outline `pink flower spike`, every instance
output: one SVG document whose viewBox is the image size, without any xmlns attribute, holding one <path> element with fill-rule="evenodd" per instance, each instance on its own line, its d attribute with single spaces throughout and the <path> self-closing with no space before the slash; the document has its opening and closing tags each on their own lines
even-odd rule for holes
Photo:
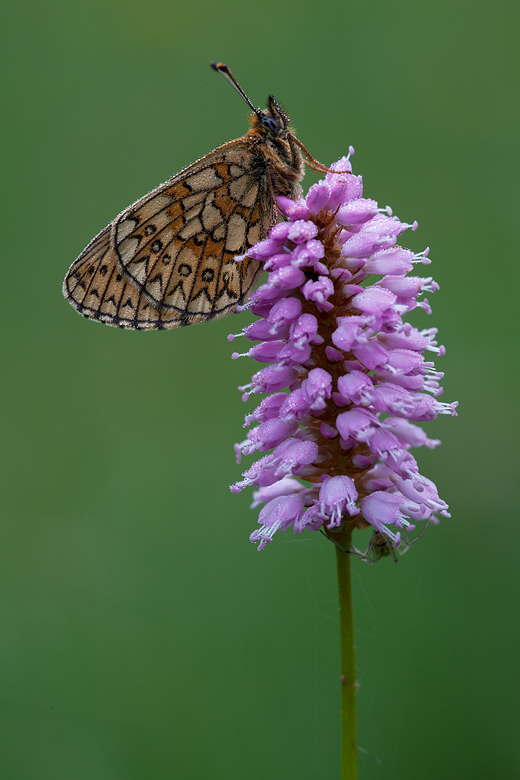
<svg viewBox="0 0 520 780">
<path fill-rule="evenodd" d="M 412 276 L 414 263 L 429 264 L 428 250 L 415 254 L 396 243 L 403 232 L 418 225 L 401 222 L 388 207 L 379 210 L 376 200 L 363 197 L 362 177 L 353 175 L 349 156 L 333 164 L 323 180 L 312 186 L 305 200 L 276 199 L 284 219 L 242 257 L 260 261 L 268 276 L 245 304 L 242 299 L 236 311 L 248 310 L 259 319 L 238 334 L 257 342 L 244 354 L 269 364 L 240 389 L 245 400 L 257 393 L 268 394 L 244 419 L 248 437 L 234 447 L 237 455 L 265 452 L 243 474 L 243 478 L 230 488 L 234 492 L 255 487 L 253 509 L 262 506 L 258 529 L 250 536 L 262 550 L 278 531 L 293 527 L 296 533 L 320 530 L 336 542 L 350 537 L 354 530 L 371 524 L 376 535 L 364 557 L 370 563 L 385 557 L 390 543 L 404 553 L 410 546 L 409 534 L 418 522 L 437 523 L 436 513 L 448 518 L 448 508 L 433 483 L 422 476 L 410 449 L 425 446 L 433 449 L 441 443 L 413 423 L 433 419 L 440 414 L 456 415 L 456 403 L 440 403 L 442 373 L 436 370 L 431 356 L 442 356 L 446 349 L 437 343 L 436 328 L 418 329 L 403 319 L 413 309 L 419 317 L 432 311 L 424 294 L 439 289 L 431 277 Z"/>
</svg>

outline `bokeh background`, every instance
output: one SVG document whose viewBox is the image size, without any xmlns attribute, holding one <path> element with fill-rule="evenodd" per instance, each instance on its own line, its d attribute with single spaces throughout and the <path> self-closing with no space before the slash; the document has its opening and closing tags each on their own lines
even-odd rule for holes
<svg viewBox="0 0 520 780">
<path fill-rule="evenodd" d="M 338 631 L 334 549 L 318 535 L 281 537 L 260 555 L 247 539 L 257 520 L 249 509 L 250 495 L 232 496 L 227 486 L 239 477 L 231 445 L 241 438 L 244 408 L 236 389 L 256 367 L 250 360 L 231 361 L 227 333 L 241 330 L 247 315 L 178 331 L 133 334 L 90 322 L 76 315 L 61 296 L 62 275 L 90 239 L 125 206 L 210 149 L 245 132 L 247 108 L 207 62 L 226 60 L 254 102 L 262 105 L 271 91 L 291 113 L 300 138 L 316 158 L 329 164 L 355 145 L 354 172 L 364 174 L 365 191 L 407 221 L 419 220 L 419 230 L 403 238 L 416 251 L 431 245 L 432 273 L 442 288 L 433 298 L 434 314 L 420 326 L 437 326 L 448 351 L 437 366 L 446 372 L 444 400 L 460 400 L 460 416 L 427 424 L 428 435 L 443 438 L 443 448 L 418 454 L 423 473 L 436 481 L 454 516 L 428 532 L 396 566 L 388 559 L 371 568 L 354 560 L 359 696 L 360 777 L 364 780 L 520 777 L 518 718 L 518 548 L 518 348 L 519 4 L 473 0 L 281 2 L 130 0 L 11 0 L 2 6 L 2 86 L 2 427 L 0 571 L 0 774 L 7 780 L 168 780 L 172 778 L 332 780 L 339 777 Z"/>
</svg>

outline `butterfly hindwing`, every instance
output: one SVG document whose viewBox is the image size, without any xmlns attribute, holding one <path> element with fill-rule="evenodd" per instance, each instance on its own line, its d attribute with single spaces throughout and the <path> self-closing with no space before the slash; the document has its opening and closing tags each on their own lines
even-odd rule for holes
<svg viewBox="0 0 520 780">
<path fill-rule="evenodd" d="M 86 317 L 104 322 L 111 325 L 135 329 L 160 327 L 157 324 L 159 313 L 134 285 L 130 283 L 120 267 L 116 255 L 110 246 L 110 225 L 94 239 L 70 268 L 64 283 L 64 294 L 77 311 Z"/>
</svg>

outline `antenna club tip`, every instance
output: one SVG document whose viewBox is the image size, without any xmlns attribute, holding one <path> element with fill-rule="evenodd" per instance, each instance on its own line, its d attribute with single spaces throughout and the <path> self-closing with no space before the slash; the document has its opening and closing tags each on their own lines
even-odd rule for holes
<svg viewBox="0 0 520 780">
<path fill-rule="evenodd" d="M 234 77 L 232 73 L 226 64 L 221 62 L 210 62 L 211 67 L 223 75 L 226 79 L 240 95 L 254 112 L 258 114 L 259 110 L 255 108 L 247 96 Z"/>
</svg>

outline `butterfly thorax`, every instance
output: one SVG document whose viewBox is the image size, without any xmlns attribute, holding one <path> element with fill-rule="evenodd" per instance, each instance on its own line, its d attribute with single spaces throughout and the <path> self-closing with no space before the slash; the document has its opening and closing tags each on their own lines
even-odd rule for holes
<svg viewBox="0 0 520 780">
<path fill-rule="evenodd" d="M 271 95 L 268 102 L 268 108 L 264 111 L 259 110 L 250 116 L 251 127 L 245 137 L 252 145 L 252 156 L 251 167 L 256 177 L 266 179 L 274 196 L 282 195 L 294 199 L 300 199 L 302 192 L 300 183 L 304 175 L 304 166 L 302 154 L 293 137 L 290 126 L 290 117 Z"/>
</svg>

